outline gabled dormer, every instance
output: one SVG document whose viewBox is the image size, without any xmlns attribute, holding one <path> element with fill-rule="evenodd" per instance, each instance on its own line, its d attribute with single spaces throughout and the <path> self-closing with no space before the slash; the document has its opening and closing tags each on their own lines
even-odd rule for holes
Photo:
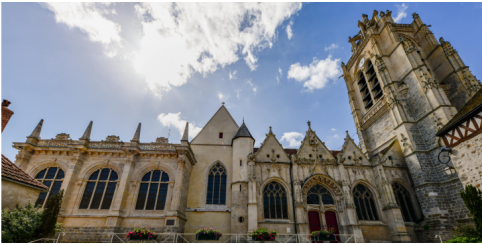
<svg viewBox="0 0 482 244">
<path fill-rule="evenodd" d="M 256 162 L 269 162 L 276 163 L 280 162 L 289 164 L 290 160 L 288 156 L 272 131 L 271 126 L 268 135 L 267 133 L 265 139 L 261 146 L 254 156 Z"/>
<path fill-rule="evenodd" d="M 324 163 L 331 162 L 335 162 L 335 159 L 332 153 L 318 137 L 316 134 L 316 132 L 311 129 L 311 123 L 312 122 L 308 121 L 308 129 L 296 156 L 299 162 L 311 162 L 309 163 L 318 162 Z"/>
<path fill-rule="evenodd" d="M 347 131 L 345 141 L 342 147 L 342 148 L 341 152 L 337 155 L 339 159 L 339 162 L 344 164 L 345 165 L 371 165 L 369 161 L 356 144 Z"/>
</svg>

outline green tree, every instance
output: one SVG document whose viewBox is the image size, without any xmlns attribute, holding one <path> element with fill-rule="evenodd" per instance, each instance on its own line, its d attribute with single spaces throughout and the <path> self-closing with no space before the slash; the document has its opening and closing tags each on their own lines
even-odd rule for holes
<svg viewBox="0 0 482 244">
<path fill-rule="evenodd" d="M 6 209 L 2 210 L 2 234 L 1 239 L 4 243 L 8 242 L 21 243 L 28 242 L 34 240 L 36 231 L 38 230 L 42 223 L 42 218 L 43 212 L 37 208 L 35 208 L 30 202 L 24 207 L 19 207 L 17 204 L 15 209 L 10 210 Z"/>
<path fill-rule="evenodd" d="M 56 194 L 50 198 L 47 202 L 43 212 L 42 219 L 42 225 L 38 230 L 38 236 L 42 238 L 50 237 L 54 235 L 56 227 L 58 215 L 60 211 L 62 203 L 63 196 L 64 194 L 64 190 L 62 190 L 57 194 Z"/>
<path fill-rule="evenodd" d="M 480 190 L 470 184 L 465 186 L 465 191 L 461 191 L 461 196 L 470 212 L 472 214 L 475 227 L 476 228 L 478 232 L 482 234 L 482 193 Z"/>
</svg>

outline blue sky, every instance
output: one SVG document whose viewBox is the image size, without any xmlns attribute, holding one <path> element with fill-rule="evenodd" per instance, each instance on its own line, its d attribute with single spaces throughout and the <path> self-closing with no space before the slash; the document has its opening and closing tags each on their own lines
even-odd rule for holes
<svg viewBox="0 0 482 244">
<path fill-rule="evenodd" d="M 134 4 L 130 3 L 104 4 L 74 4 L 2 3 L 2 98 L 12 101 L 10 107 L 15 113 L 2 135 L 2 153 L 13 160 L 17 152 L 12 146 L 12 142 L 24 142 L 41 118 L 45 120 L 41 136 L 44 140 L 53 138 L 59 133 L 68 133 L 73 140 L 80 138 L 89 122 L 94 121 L 91 140 L 104 140 L 109 135 L 118 135 L 124 142 L 132 139 L 138 123 L 142 122 L 141 141 L 150 142 L 161 136 L 167 137 L 170 129 L 170 142 L 179 143 L 185 120 L 191 124 L 191 138 L 211 117 L 224 101 L 233 118 L 241 125 L 243 117 L 258 146 L 271 126 L 284 147 L 296 148 L 307 128 L 306 121 L 311 120 L 313 129 L 331 150 L 341 149 L 346 130 L 357 139 L 343 79 L 339 79 L 341 61 L 347 62 L 351 54 L 348 37 L 358 33 L 357 23 L 363 13 L 372 16 L 373 10 L 384 11 L 388 9 L 399 23 L 412 23 L 412 12 L 417 12 L 425 23 L 430 25 L 437 39 L 441 37 L 450 42 L 476 76 L 482 77 L 480 41 L 482 37 L 481 3 L 348 3 L 218 4 Z"/>
</svg>

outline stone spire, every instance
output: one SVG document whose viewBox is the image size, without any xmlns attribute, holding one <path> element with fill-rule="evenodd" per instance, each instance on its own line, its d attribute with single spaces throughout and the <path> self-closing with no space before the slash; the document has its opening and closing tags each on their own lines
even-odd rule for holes
<svg viewBox="0 0 482 244">
<path fill-rule="evenodd" d="M 79 137 L 79 140 L 84 140 L 89 141 L 90 139 L 91 132 L 93 123 L 93 121 L 90 121 L 90 122 L 83 135 L 80 139 Z"/>
<path fill-rule="evenodd" d="M 26 137 L 29 138 L 34 138 L 38 140 L 40 139 L 40 135 L 43 123 L 44 120 L 42 118 L 36 127 L 33 131 L 30 136 Z"/>
<path fill-rule="evenodd" d="M 140 138 L 141 124 L 140 122 L 139 124 L 136 131 L 134 136 L 132 140 L 130 141 L 133 142 L 139 142 Z"/>
<path fill-rule="evenodd" d="M 188 141 L 188 127 L 189 123 L 187 121 L 186 123 L 185 129 L 181 140 L 182 141 Z"/>
</svg>

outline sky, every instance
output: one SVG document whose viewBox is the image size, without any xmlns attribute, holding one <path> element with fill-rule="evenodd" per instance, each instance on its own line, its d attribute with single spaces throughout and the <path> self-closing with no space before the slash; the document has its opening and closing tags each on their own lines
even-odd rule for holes
<svg viewBox="0 0 482 244">
<path fill-rule="evenodd" d="M 272 126 L 274 133 L 285 148 L 298 148 L 307 128 L 307 120 L 311 121 L 312 128 L 330 150 L 340 150 L 347 132 L 359 143 L 350 108 L 340 65 L 347 62 L 352 54 L 348 38 L 358 33 L 357 23 L 365 13 L 371 17 L 373 10 L 384 11 L 391 10 L 396 23 L 411 24 L 413 12 L 417 12 L 439 40 L 440 36 L 453 45 L 475 76 L 482 77 L 480 41 L 482 37 L 482 3 L 211 3 L 199 4 L 177 3 L 50 3 L 1 3 L 1 28 L 2 60 L 1 64 L 2 98 L 13 102 L 9 107 L 15 113 L 2 134 L 2 153 L 13 160 L 18 151 L 12 147 L 12 142 L 24 142 L 41 119 L 44 119 L 41 138 L 49 139 L 66 132 L 74 141 L 81 137 L 89 122 L 93 121 L 91 140 L 100 141 L 111 135 L 119 136 L 122 141 L 131 141 L 138 123 L 142 123 L 141 142 L 153 142 L 158 137 L 169 137 L 170 143 L 179 143 L 186 122 L 190 122 L 190 140 L 194 137 L 220 107 L 222 102 L 239 125 L 244 121 L 259 146 Z"/>
</svg>

